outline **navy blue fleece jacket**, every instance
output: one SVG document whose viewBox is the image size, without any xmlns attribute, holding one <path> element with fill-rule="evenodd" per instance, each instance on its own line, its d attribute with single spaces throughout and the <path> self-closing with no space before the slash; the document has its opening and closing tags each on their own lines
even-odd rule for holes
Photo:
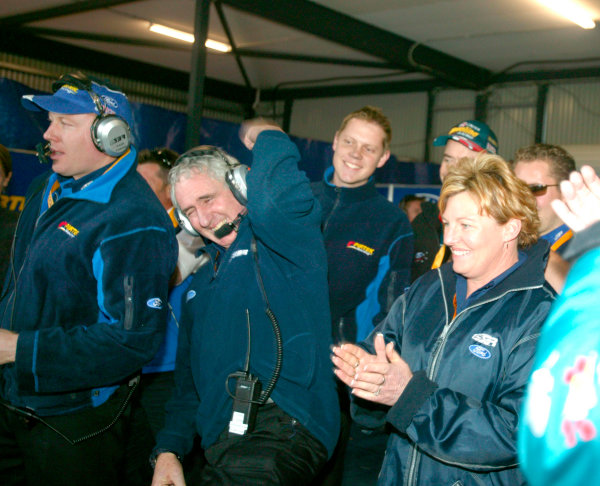
<svg viewBox="0 0 600 486">
<path fill-rule="evenodd" d="M 276 343 L 272 324 L 265 312 L 267 299 L 279 323 L 283 343 L 282 368 L 271 397 L 282 410 L 299 421 L 332 453 L 337 441 L 339 426 L 339 408 L 332 369 L 329 359 L 330 333 L 326 256 L 320 229 L 320 211 L 305 175 L 298 170 L 299 154 L 296 147 L 285 134 L 278 131 L 264 131 L 258 137 L 253 150 L 253 163 L 247 178 L 247 215 L 240 224 L 236 239 L 226 251 L 212 242 L 204 248 L 213 262 L 201 267 L 195 275 L 186 295 L 181 322 L 175 375 L 177 388 L 167 407 L 166 425 L 157 437 L 157 448 L 172 451 L 182 456 L 189 451 L 196 433 L 201 436 L 204 449 L 211 446 L 227 426 L 232 414 L 232 400 L 225 388 L 227 376 L 243 369 L 248 347 L 247 309 L 250 317 L 251 337 L 250 372 L 260 378 L 264 390 L 272 376 L 276 360 Z M 252 240 L 256 240 L 257 264 L 252 249 Z M 261 292 L 258 269 L 264 285 L 265 297 Z M 234 388 L 234 380 L 229 380 L 230 388 Z"/>
<path fill-rule="evenodd" d="M 325 174 L 324 181 L 312 185 L 312 189 L 322 208 L 322 227 L 328 259 L 330 302 L 334 341 L 355 341 L 364 339 L 385 316 L 398 296 L 402 294 L 410 282 L 410 270 L 413 252 L 413 232 L 406 215 L 378 192 L 372 179 L 367 184 L 355 188 L 337 187 L 330 182 L 333 174 L 333 166 Z"/>
<path fill-rule="evenodd" d="M 162 340 L 167 314 L 168 281 L 176 263 L 178 249 L 172 225 L 166 213 L 147 184 L 136 171 L 136 150 L 132 148 L 111 165 L 86 176 L 85 183 L 53 174 L 45 180 L 34 182 L 16 231 L 15 249 L 0 302 L 0 327 L 19 333 L 15 362 L 1 367 L 0 396 L 16 406 L 26 407 L 41 415 L 55 415 L 102 404 L 129 377 L 138 372 L 154 355 Z"/>
</svg>

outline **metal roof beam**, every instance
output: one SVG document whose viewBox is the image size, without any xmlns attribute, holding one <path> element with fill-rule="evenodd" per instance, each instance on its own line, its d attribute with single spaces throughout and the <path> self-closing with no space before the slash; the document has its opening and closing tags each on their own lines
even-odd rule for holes
<svg viewBox="0 0 600 486">
<path fill-rule="evenodd" d="M 272 101 L 292 99 L 321 98 L 344 96 L 358 96 L 368 94 L 385 94 L 419 92 L 426 92 L 435 88 L 454 88 L 450 83 L 441 80 L 422 79 L 424 80 L 397 81 L 393 82 L 360 83 L 341 85 L 332 85 L 301 88 L 270 89 L 261 91 L 261 101 Z M 505 84 L 541 81 L 546 82 L 573 79 L 600 79 L 600 67 L 577 68 L 579 69 L 534 71 L 506 74 L 496 78 L 490 86 Z"/>
<path fill-rule="evenodd" d="M 269 90 L 261 91 L 261 101 L 271 101 L 292 99 L 321 98 L 368 95 L 377 94 L 386 94 L 416 92 L 426 92 L 432 89 L 440 87 L 451 88 L 451 85 L 441 80 L 424 79 L 424 80 L 399 81 L 393 82 L 361 83 L 342 85 L 335 85 L 316 87 L 291 89 Z"/>
<path fill-rule="evenodd" d="M 221 0 L 223 4 L 331 41 L 366 53 L 389 62 L 398 68 L 419 72 L 443 79 L 453 85 L 465 88 L 478 89 L 486 85 L 491 75 L 490 71 L 428 47 L 419 43 L 363 22 L 349 16 L 306 0 Z"/>
<path fill-rule="evenodd" d="M 30 11 L 25 13 L 8 16 L 0 18 L 0 25 L 7 25 L 14 27 L 35 21 L 39 21 L 69 15 L 100 9 L 112 7 L 123 4 L 136 2 L 141 0 L 85 0 L 70 3 L 55 7 Z"/>
<path fill-rule="evenodd" d="M 236 43 L 228 23 L 227 19 L 224 13 L 220 2 L 216 1 L 214 4 L 216 11 L 221 23 L 222 27 L 225 32 L 238 68 L 244 80 L 246 87 L 252 89 L 252 84 L 245 68 L 242 61 L 241 56 L 238 51 Z"/>
<path fill-rule="evenodd" d="M 46 36 L 70 39 L 77 39 L 139 46 L 144 47 L 169 49 L 190 52 L 193 46 L 177 41 L 144 39 L 96 33 L 38 27 L 21 27 L 20 31 L 40 36 Z M 296 54 L 292 54 L 276 51 L 257 50 L 245 48 L 237 48 L 236 53 L 242 57 L 273 59 L 337 65 L 344 65 L 356 67 L 363 67 L 381 69 L 398 69 L 394 65 L 388 62 L 372 61 L 321 56 L 316 56 Z M 233 55 L 233 53 L 221 53 L 220 55 Z"/>
<path fill-rule="evenodd" d="M 190 76 L 188 72 L 167 68 L 64 43 L 24 33 L 17 29 L 0 29 L 0 51 L 58 64 L 76 66 L 80 69 L 103 73 L 109 76 L 127 77 L 129 79 L 152 83 L 185 91 L 189 89 Z M 205 87 L 207 96 L 245 104 L 255 102 L 255 91 L 247 89 L 243 86 L 233 83 L 207 78 Z"/>
<path fill-rule="evenodd" d="M 130 45 L 154 48 L 161 48 L 191 52 L 193 46 L 181 42 L 165 40 L 159 40 L 143 39 L 88 32 L 84 32 L 40 27 L 21 27 L 19 31 L 39 36 L 47 36 L 68 39 L 76 39 Z"/>
<path fill-rule="evenodd" d="M 343 65 L 357 67 L 363 67 L 379 69 L 398 70 L 397 66 L 389 62 L 383 61 L 370 61 L 342 58 L 337 58 L 322 56 L 318 56 L 295 54 L 290 54 L 282 52 L 273 51 L 255 50 L 247 48 L 238 48 L 237 53 L 244 57 L 249 57 L 284 60 L 312 63 L 319 63 L 337 65 Z"/>
<path fill-rule="evenodd" d="M 553 70 L 543 70 L 522 72 L 505 74 L 494 78 L 493 85 L 497 84 L 530 81 L 544 81 L 568 79 L 595 78 L 600 78 L 600 66 L 593 66 L 591 67 L 587 67 Z"/>
</svg>

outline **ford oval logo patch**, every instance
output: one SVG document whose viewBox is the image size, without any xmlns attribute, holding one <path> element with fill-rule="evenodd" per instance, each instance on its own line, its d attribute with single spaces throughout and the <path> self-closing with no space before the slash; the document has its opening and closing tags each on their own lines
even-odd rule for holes
<svg viewBox="0 0 600 486">
<path fill-rule="evenodd" d="M 150 298 L 146 303 L 147 306 L 151 308 L 158 309 L 162 309 L 162 302 L 160 298 Z"/>
<path fill-rule="evenodd" d="M 116 100 L 114 98 L 104 95 L 106 96 L 102 96 L 102 98 L 106 105 L 107 105 L 114 110 L 118 108 L 118 104 Z"/>
<path fill-rule="evenodd" d="M 492 356 L 491 355 L 490 351 L 484 347 L 480 345 L 475 345 L 475 344 L 469 346 L 469 351 L 474 355 L 479 358 L 484 359 L 488 359 Z"/>
</svg>

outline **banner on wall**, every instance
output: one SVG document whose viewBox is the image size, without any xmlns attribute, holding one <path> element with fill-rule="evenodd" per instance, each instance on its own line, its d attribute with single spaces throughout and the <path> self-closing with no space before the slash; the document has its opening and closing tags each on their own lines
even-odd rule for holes
<svg viewBox="0 0 600 486">
<path fill-rule="evenodd" d="M 390 201 L 397 205 L 398 205 L 403 198 L 408 195 L 413 195 L 424 198 L 427 201 L 437 204 L 441 189 L 441 185 L 412 185 L 390 184 L 377 184 L 378 191 Z"/>
<path fill-rule="evenodd" d="M 48 116 L 46 112 L 34 112 L 26 110 L 21 106 L 21 97 L 26 94 L 47 94 L 5 78 L 0 78 L 0 142 L 10 150 L 13 160 L 13 176 L 6 193 L 0 201 L 3 206 L 20 209 L 28 186 L 35 177 L 50 168 L 39 164 L 34 151 L 35 145 L 43 140 L 43 135 L 48 125 Z M 186 114 L 146 104 L 131 102 L 134 124 L 132 136 L 137 149 L 167 147 L 182 154 L 185 148 Z M 375 180 L 379 183 L 389 183 L 396 186 L 392 195 L 394 201 L 402 199 L 395 193 L 413 185 L 421 186 L 438 182 L 438 164 L 400 162 L 392 155 L 385 166 L 375 172 Z M 251 165 L 251 152 L 244 147 L 238 136 L 239 124 L 203 118 L 201 126 L 201 144 L 219 146 L 245 164 Z M 300 167 L 311 181 L 320 180 L 327 168 L 331 165 L 332 153 L 331 143 L 290 136 L 298 147 L 301 157 Z"/>
<path fill-rule="evenodd" d="M 22 211 L 26 192 L 32 180 L 43 173 L 51 169 L 49 165 L 40 163 L 35 152 L 30 151 L 10 149 L 13 168 L 13 174 L 6 194 L 0 197 L 0 206 L 13 210 Z"/>
</svg>

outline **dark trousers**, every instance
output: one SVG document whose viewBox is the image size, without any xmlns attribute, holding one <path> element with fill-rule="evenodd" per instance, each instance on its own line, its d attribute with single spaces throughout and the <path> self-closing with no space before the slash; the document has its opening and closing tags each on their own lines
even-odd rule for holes
<svg viewBox="0 0 600 486">
<path fill-rule="evenodd" d="M 162 372 L 142 374 L 139 389 L 139 401 L 146 414 L 148 422 L 154 437 L 163 428 L 166 414 L 165 408 L 167 402 L 170 398 L 174 387 L 174 371 Z"/>
<path fill-rule="evenodd" d="M 150 484 L 146 481 L 141 482 L 138 472 L 127 460 L 125 449 L 126 438 L 129 434 L 129 420 L 131 413 L 131 401 L 126 404 L 123 413 L 119 413 L 131 391 L 128 386 L 122 386 L 107 402 L 100 406 L 69 414 L 43 418 L 43 422 L 34 418 L 29 418 L 0 404 L 0 483 L 4 486 L 83 486 Z M 114 424 L 110 425 L 117 416 L 119 417 Z M 130 477 L 125 471 L 129 468 Z"/>
<path fill-rule="evenodd" d="M 132 418 L 131 432 L 128 439 L 127 450 L 128 464 L 138 465 L 143 464 L 144 470 L 138 472 L 137 477 L 148 478 L 144 486 L 148 486 L 151 482 L 151 477 L 148 459 L 155 444 L 155 438 L 158 432 L 163 428 L 166 414 L 166 404 L 170 398 L 174 387 L 174 371 L 142 374 L 140 384 L 138 388 L 139 393 L 135 403 Z M 203 452 L 200 445 L 200 440 L 196 440 L 192 449 L 186 456 L 183 465 L 187 484 L 192 485 L 198 484 L 198 477 L 205 463 Z M 136 471 L 128 471 L 129 475 Z"/>
<path fill-rule="evenodd" d="M 268 404 L 260 407 L 258 412 L 254 431 L 246 436 L 229 437 L 227 430 L 222 433 L 217 442 L 208 448 L 205 452 L 207 463 L 202 472 L 200 484 L 228 486 L 237 485 L 292 485 L 307 486 L 327 460 L 327 452 L 324 446 L 297 421 L 285 413 L 276 404 Z"/>
<path fill-rule="evenodd" d="M 173 382 L 173 372 L 163 373 L 142 374 L 137 392 L 132 399 L 129 432 L 126 442 L 127 472 L 128 477 L 141 477 L 145 486 L 151 484 L 152 472 L 149 463 L 149 458 L 155 443 L 155 434 L 163 427 L 165 413 L 164 406 L 170 396 Z M 138 484 L 142 484 L 141 478 Z"/>
<path fill-rule="evenodd" d="M 340 407 L 340 433 L 336 447 L 331 457 L 319 474 L 311 484 L 311 486 L 341 486 L 343 481 L 345 456 L 350 435 L 351 420 L 349 391 L 345 384 L 336 379 L 337 390 Z"/>
</svg>

